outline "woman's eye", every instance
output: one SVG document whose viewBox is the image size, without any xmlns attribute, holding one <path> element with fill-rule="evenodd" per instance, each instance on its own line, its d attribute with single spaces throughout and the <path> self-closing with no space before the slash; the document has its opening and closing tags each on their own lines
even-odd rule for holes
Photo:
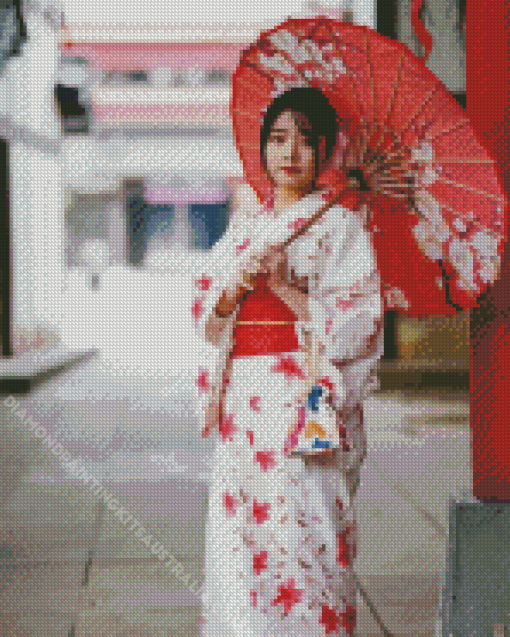
<svg viewBox="0 0 510 637">
<path fill-rule="evenodd" d="M 307 135 L 303 135 L 304 142 L 309 146 L 313 146 L 313 142 L 312 137 Z M 273 136 L 270 138 L 272 142 L 283 143 L 284 141 L 284 137 L 282 136 Z"/>
</svg>

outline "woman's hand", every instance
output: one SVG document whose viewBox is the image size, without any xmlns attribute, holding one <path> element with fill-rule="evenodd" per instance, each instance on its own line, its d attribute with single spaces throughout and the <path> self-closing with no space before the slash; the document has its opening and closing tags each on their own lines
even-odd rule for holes
<svg viewBox="0 0 510 637">
<path fill-rule="evenodd" d="M 337 448 L 320 451 L 316 453 L 304 454 L 302 456 L 306 465 L 311 464 L 317 464 L 323 466 L 332 466 L 336 464 L 338 460 L 338 454 L 339 450 Z"/>
<path fill-rule="evenodd" d="M 259 273 L 263 272 L 264 268 L 262 264 L 265 255 L 253 255 L 244 265 L 242 269 L 237 273 L 233 283 L 230 287 L 231 290 L 235 291 L 240 287 L 251 289 L 253 289 L 255 285 L 256 279 Z"/>
<path fill-rule="evenodd" d="M 213 313 L 209 316 L 205 328 L 205 336 L 207 341 L 213 345 L 217 347 L 220 345 L 222 335 L 224 330 L 226 326 L 226 319 L 218 316 Z"/>
<path fill-rule="evenodd" d="M 251 262 L 253 265 L 253 271 L 257 273 L 265 272 L 270 273 L 278 273 L 283 277 L 284 275 L 287 257 L 283 247 L 278 245 L 276 246 L 271 246 L 266 249 L 259 255 L 253 256 Z"/>
<path fill-rule="evenodd" d="M 240 286 L 246 289 L 254 289 L 258 275 L 265 272 L 270 272 L 279 263 L 281 263 L 280 267 L 284 268 L 283 259 L 285 258 L 281 250 L 270 247 L 260 255 L 252 255 L 250 259 L 245 263 L 241 271 L 238 272 L 232 284 L 227 292 L 230 298 L 238 298 Z"/>
<path fill-rule="evenodd" d="M 263 263 L 270 273 L 270 277 L 269 281 L 275 286 L 285 286 L 290 287 L 306 294 L 308 291 L 308 276 L 298 277 L 295 275 L 294 268 L 290 268 L 290 272 L 288 275 L 288 260 L 287 255 L 284 250 L 280 249 L 272 252 Z"/>
<path fill-rule="evenodd" d="M 259 273 L 265 271 L 261 264 L 264 257 L 254 255 L 245 263 L 243 268 L 239 271 L 227 285 L 220 298 L 216 306 L 216 310 L 222 315 L 226 317 L 234 311 L 235 307 L 247 290 L 253 290 L 256 283 L 256 279 Z"/>
</svg>

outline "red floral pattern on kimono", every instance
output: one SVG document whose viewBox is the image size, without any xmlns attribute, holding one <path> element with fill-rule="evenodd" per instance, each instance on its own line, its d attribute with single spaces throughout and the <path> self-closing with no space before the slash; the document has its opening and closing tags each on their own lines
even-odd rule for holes
<svg viewBox="0 0 510 637">
<path fill-rule="evenodd" d="M 326 349 L 319 379 L 342 414 L 344 449 L 335 450 L 329 461 L 285 455 L 285 441 L 298 416 L 297 406 L 306 383 L 304 350 L 229 358 L 223 406 L 219 417 L 213 457 L 206 528 L 205 576 L 202 591 L 201 637 L 312 637 L 353 635 L 356 623 L 356 588 L 351 566 L 356 554 L 355 498 L 361 465 L 366 454 L 362 402 L 371 385 L 371 372 L 382 352 L 382 340 L 378 322 L 383 312 L 374 257 L 362 223 L 353 212 L 336 205 L 325 216 L 323 221 L 286 248 L 289 263 L 298 277 L 309 277 L 310 325 Z M 201 327 L 219 295 L 228 270 L 228 261 L 224 261 L 207 290 L 197 286 L 204 295 Z M 199 370 L 196 386 L 198 396 L 206 396 L 205 386 L 214 387 L 214 377 Z M 229 239 L 233 254 L 244 243 L 241 234 L 234 234 Z M 296 214 L 297 221 L 306 214 Z"/>
<path fill-rule="evenodd" d="M 312 635 L 352 635 L 355 624 L 356 589 L 352 574 L 355 537 L 351 531 L 353 514 L 352 501 L 357 484 L 355 471 L 347 475 L 343 472 L 339 450 L 331 465 L 285 456 L 284 449 L 288 429 L 295 416 L 293 401 L 302 390 L 304 381 L 298 371 L 304 364 L 304 351 L 290 353 L 234 358 L 225 403 L 227 415 L 221 427 L 215 448 L 206 533 L 206 574 L 202 596 L 203 614 L 202 635 L 210 636 Z M 253 409 L 253 375 L 257 372 L 258 411 Z"/>
</svg>

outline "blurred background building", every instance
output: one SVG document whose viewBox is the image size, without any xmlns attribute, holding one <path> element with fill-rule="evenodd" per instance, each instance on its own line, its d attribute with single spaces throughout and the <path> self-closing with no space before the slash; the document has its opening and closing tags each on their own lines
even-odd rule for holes
<svg viewBox="0 0 510 637">
<path fill-rule="evenodd" d="M 234 210 L 235 191 L 243 181 L 243 172 L 232 135 L 229 113 L 231 77 L 242 50 L 265 29 L 291 15 L 303 16 L 321 13 L 376 27 L 385 35 L 402 40 L 418 53 L 418 45 L 410 24 L 410 0 L 387 1 L 376 14 L 375 2 L 346 0 L 333 4 L 290 0 L 275 7 L 258 8 L 237 22 L 228 1 L 222 9 L 193 8 L 193 23 L 176 17 L 171 23 L 154 15 L 150 24 L 137 21 L 135 3 L 126 2 L 122 21 L 102 16 L 97 6 L 89 13 L 72 0 L 62 3 L 32 0 L 24 9 L 33 35 L 22 58 L 10 62 L 11 73 L 4 75 L 4 121 L 16 129 L 10 151 L 12 230 L 17 229 L 12 243 L 12 332 L 41 329 L 59 339 L 62 331 L 61 294 L 80 271 L 97 292 L 109 267 L 161 267 L 174 261 L 177 250 L 200 253 L 208 250 L 223 233 Z M 386 322 L 385 360 L 469 360 L 468 315 L 413 320 L 389 311 Z M 428 64 L 462 103 L 466 91 L 460 4 L 426 0 L 423 17 L 435 40 Z M 27 215 L 35 204 L 40 210 L 37 233 Z M 16 284 L 31 268 L 32 292 Z M 4 19 L 6 35 L 15 13 L 14 8 Z M 49 181 L 31 178 L 45 169 Z M 31 255 L 23 247 L 29 242 Z"/>
</svg>

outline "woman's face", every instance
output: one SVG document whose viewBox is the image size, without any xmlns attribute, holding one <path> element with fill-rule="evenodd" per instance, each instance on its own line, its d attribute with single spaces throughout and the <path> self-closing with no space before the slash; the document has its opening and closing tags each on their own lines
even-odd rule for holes
<svg viewBox="0 0 510 637">
<path fill-rule="evenodd" d="M 310 140 L 311 128 L 309 121 L 303 114 L 294 112 L 289 109 L 282 112 L 273 124 L 267 142 L 265 153 L 268 176 L 274 184 L 276 189 L 281 189 L 290 194 L 304 194 L 310 191 L 315 174 L 315 152 Z M 286 171 L 285 168 L 296 168 L 294 172 Z"/>
</svg>

